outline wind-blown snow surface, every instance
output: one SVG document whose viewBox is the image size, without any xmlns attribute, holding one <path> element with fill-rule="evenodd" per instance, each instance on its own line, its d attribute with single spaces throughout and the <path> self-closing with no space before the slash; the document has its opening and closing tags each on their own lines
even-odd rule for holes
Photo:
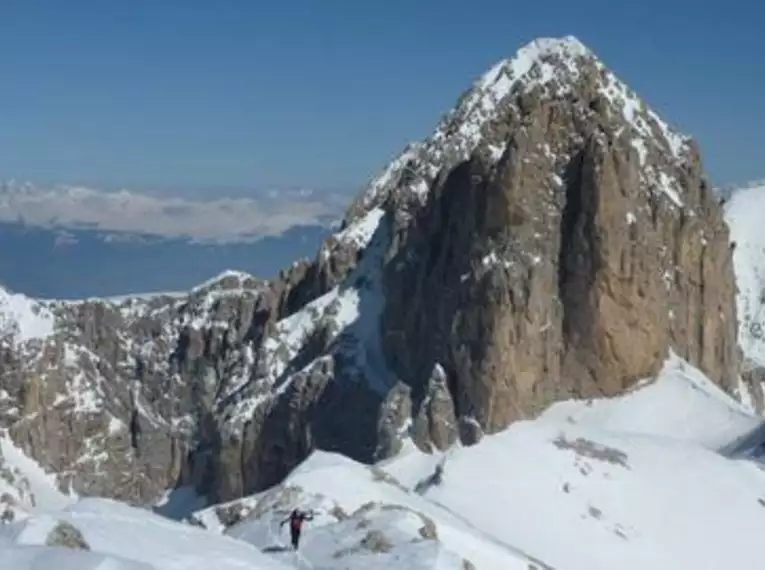
<svg viewBox="0 0 765 570">
<path fill-rule="evenodd" d="M 727 457 L 723 450 L 763 428 L 761 420 L 719 389 L 699 371 L 672 353 L 656 380 L 646 380 L 630 393 L 614 399 L 562 402 L 551 407 L 538 420 L 521 422 L 468 448 L 456 447 L 443 454 L 425 455 L 409 444 L 400 455 L 371 469 L 335 454 L 315 452 L 278 487 L 235 503 L 244 518 L 224 532 L 251 543 L 278 558 L 289 558 L 281 549 L 288 539 L 277 525 L 294 506 L 316 509 L 320 516 L 308 524 L 300 550 L 303 566 L 319 568 L 457 568 L 464 558 L 480 569 L 553 568 L 557 570 L 706 569 L 759 567 L 761 537 L 765 532 L 765 473 L 753 460 Z M 232 504 L 200 512 L 195 517 L 212 530 L 223 531 L 220 522 Z M 363 545 L 369 531 L 389 549 L 374 554 Z M 433 522 L 435 540 L 423 540 L 418 528 L 426 518 Z"/>
<path fill-rule="evenodd" d="M 726 220 L 729 226 L 731 241 L 736 244 L 732 254 L 738 290 L 737 303 L 739 322 L 739 341 L 746 357 L 758 366 L 765 366 L 765 232 L 763 232 L 763 213 L 765 213 L 765 183 L 735 190 L 730 194 L 730 198 L 725 207 Z"/>
</svg>

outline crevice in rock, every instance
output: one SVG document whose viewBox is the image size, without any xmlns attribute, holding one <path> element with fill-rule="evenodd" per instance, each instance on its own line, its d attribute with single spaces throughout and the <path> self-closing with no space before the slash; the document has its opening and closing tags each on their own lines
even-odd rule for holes
<svg viewBox="0 0 765 570">
<path fill-rule="evenodd" d="M 141 437 L 141 428 L 139 418 L 139 412 L 134 406 L 131 412 L 129 427 L 131 445 L 137 457 L 140 457 L 141 453 L 140 443 Z"/>
<path fill-rule="evenodd" d="M 582 246 L 579 225 L 583 210 L 583 198 L 582 193 L 584 152 L 580 151 L 567 165 L 564 180 L 566 185 L 565 194 L 565 200 L 560 225 L 560 243 L 558 265 L 558 294 L 562 304 L 563 314 L 562 328 L 564 336 L 564 342 L 568 341 L 568 334 L 572 327 L 572 302 L 577 303 L 576 299 L 571 298 L 571 283 L 577 271 L 581 270 L 578 259 Z"/>
</svg>

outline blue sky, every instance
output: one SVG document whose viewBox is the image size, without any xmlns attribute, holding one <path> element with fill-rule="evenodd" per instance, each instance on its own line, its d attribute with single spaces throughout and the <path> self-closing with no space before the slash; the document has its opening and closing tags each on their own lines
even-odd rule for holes
<svg viewBox="0 0 765 570">
<path fill-rule="evenodd" d="M 478 74 L 534 37 L 573 34 L 580 38 L 666 118 L 700 140 L 709 172 L 717 183 L 765 177 L 762 142 L 765 42 L 760 38 L 765 7 L 732 0 L 702 8 L 699 2 L 649 0 L 633 3 L 546 0 L 538 2 L 426 0 L 279 0 L 20 0 L 0 6 L 0 177 L 146 188 L 297 186 L 356 190 L 408 141 L 423 138 Z"/>
</svg>

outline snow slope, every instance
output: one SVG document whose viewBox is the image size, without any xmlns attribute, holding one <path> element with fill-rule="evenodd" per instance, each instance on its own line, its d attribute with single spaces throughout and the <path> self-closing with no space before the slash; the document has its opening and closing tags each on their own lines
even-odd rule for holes
<svg viewBox="0 0 765 570">
<path fill-rule="evenodd" d="M 49 569 L 62 570 L 155 570 L 152 566 L 87 551 L 65 549 L 41 546 L 18 546 L 7 540 L 0 540 L 0 568 L 11 570 L 45 570 Z"/>
<path fill-rule="evenodd" d="M 765 183 L 733 190 L 725 207 L 725 216 L 730 229 L 730 237 L 735 246 L 733 253 L 733 260 L 738 290 L 737 305 L 739 320 L 739 341 L 746 357 L 756 366 L 765 366 L 765 234 L 762 230 L 762 221 L 765 210 Z"/>
<path fill-rule="evenodd" d="M 461 514 L 474 525 L 499 540 L 545 557 L 545 562 L 559 570 L 672 568 L 717 569 L 727 567 L 759 567 L 758 542 L 765 529 L 765 475 L 753 462 L 729 458 L 716 451 L 760 428 L 762 419 L 748 414 L 742 406 L 713 386 L 701 373 L 672 355 L 656 381 L 620 398 L 587 402 L 563 402 L 552 407 L 537 421 L 522 422 L 501 433 L 487 437 L 477 446 L 455 450 L 443 459 L 442 484 L 425 486 L 423 496 Z M 433 472 L 433 459 L 413 451 L 388 463 L 384 469 L 410 485 L 423 480 Z"/>
<path fill-rule="evenodd" d="M 383 471 L 365 466 L 338 454 L 316 451 L 280 485 L 266 492 L 226 505 L 201 511 L 194 517 L 213 531 L 224 532 L 221 517 L 225 518 L 226 510 L 238 508 L 245 519 L 225 530 L 226 534 L 248 542 L 281 559 L 289 555 L 283 551 L 289 543 L 288 531 L 278 526 L 294 507 L 314 509 L 320 514 L 308 524 L 300 549 L 302 559 L 317 568 L 337 568 L 339 563 L 348 569 L 403 567 L 412 569 L 451 568 L 462 570 L 462 560 L 468 560 L 481 569 L 529 570 L 535 561 L 510 545 L 498 543 L 490 535 L 477 530 L 467 521 L 404 487 Z M 383 553 L 366 547 L 370 530 L 382 542 L 388 542 L 391 548 Z M 432 523 L 439 541 L 423 538 Z"/>
<path fill-rule="evenodd" d="M 645 383 L 636 390 L 614 399 L 595 400 L 584 406 L 580 401 L 569 401 L 558 403 L 546 411 L 542 418 L 561 422 L 572 421 L 577 424 L 625 434 L 644 435 L 676 439 L 697 444 L 712 450 L 719 450 L 744 434 L 758 427 L 763 420 L 751 414 L 743 405 L 729 397 L 702 373 L 671 351 L 656 382 Z"/>
<path fill-rule="evenodd" d="M 765 475 L 752 463 L 728 459 L 700 446 L 653 436 L 620 435 L 590 426 L 545 421 L 517 425 L 504 433 L 486 438 L 481 445 L 460 450 L 446 461 L 443 483 L 428 488 L 424 496 L 461 514 L 477 527 L 504 542 L 544 556 L 545 562 L 560 570 L 674 568 L 717 569 L 729 566 L 756 567 L 760 557 L 757 551 L 760 536 L 765 532 Z"/>
<path fill-rule="evenodd" d="M 0 539 L 17 547 L 44 546 L 51 532 L 61 520 L 79 530 L 92 552 L 102 556 L 130 562 L 122 566 L 112 563 L 92 566 L 101 570 L 151 568 L 159 570 L 248 570 L 286 568 L 282 564 L 247 544 L 194 527 L 170 521 L 143 509 L 133 508 L 115 501 L 100 499 L 84 499 L 58 512 L 37 516 L 3 527 L 0 531 Z M 17 556 L 24 563 L 24 556 L 31 556 L 23 549 L 10 556 Z M 52 557 L 51 553 L 38 551 L 35 556 Z M 89 560 L 83 558 L 82 563 L 89 564 Z M 64 557 L 63 563 L 70 562 Z"/>
<path fill-rule="evenodd" d="M 225 428 L 235 433 L 241 430 L 249 422 L 253 412 L 266 399 L 282 394 L 290 385 L 296 374 L 322 364 L 334 354 L 342 354 L 347 362 L 364 371 L 363 376 L 372 388 L 384 393 L 394 382 L 388 371 L 379 336 L 379 320 L 385 303 L 382 279 L 383 261 L 390 238 L 390 229 L 382 209 L 374 208 L 357 222 L 335 236 L 338 243 L 366 249 L 358 264 L 342 282 L 289 316 L 276 322 L 273 332 L 263 341 L 257 361 L 261 364 L 256 371 L 252 366 L 253 378 L 247 377 L 250 383 L 257 383 L 260 389 L 250 394 L 238 394 L 236 390 L 243 385 L 235 383 L 223 396 L 223 400 L 231 397 L 227 414 L 231 421 Z M 299 368 L 294 367 L 297 357 L 311 340 L 322 335 L 330 349 Z M 270 385 L 271 389 L 265 396 L 263 388 Z M 319 255 L 327 254 L 325 249 Z"/>
<path fill-rule="evenodd" d="M 283 551 L 288 537 L 278 526 L 293 507 L 316 509 L 318 517 L 307 525 L 297 562 L 302 567 L 327 568 L 459 568 L 463 559 L 482 569 L 554 568 L 558 570 L 716 569 L 730 567 L 759 568 L 760 537 L 765 533 L 765 474 L 755 462 L 726 455 L 726 450 L 741 440 L 763 437 L 763 421 L 711 383 L 702 373 L 672 353 L 657 378 L 644 380 L 631 393 L 612 399 L 561 402 L 551 407 L 538 420 L 521 422 L 470 447 L 455 447 L 442 454 L 424 454 L 409 444 L 400 455 L 371 468 L 335 454 L 317 451 L 289 475 L 283 484 L 263 493 L 197 513 L 195 518 L 211 529 L 256 545 L 276 558 L 295 562 L 293 555 Z M 369 531 L 389 549 L 373 555 L 363 545 L 370 545 Z M 435 540 L 421 539 L 426 520 L 432 523 Z"/>
</svg>

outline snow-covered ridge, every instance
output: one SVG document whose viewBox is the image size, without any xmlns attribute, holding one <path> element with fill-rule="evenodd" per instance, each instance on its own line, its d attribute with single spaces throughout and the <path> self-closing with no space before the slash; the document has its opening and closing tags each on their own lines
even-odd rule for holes
<svg viewBox="0 0 765 570">
<path fill-rule="evenodd" d="M 220 287 L 224 283 L 237 282 L 239 287 L 227 287 L 227 289 L 248 289 L 255 288 L 255 284 L 264 284 L 268 282 L 248 273 L 238 270 L 228 269 L 186 290 L 170 291 L 157 291 L 139 292 L 120 295 L 99 297 L 90 297 L 78 299 L 52 299 L 48 298 L 42 299 L 34 299 L 26 297 L 31 302 L 46 305 L 74 305 L 85 303 L 101 302 L 116 305 L 144 303 L 163 298 L 181 300 L 190 296 L 207 292 Z"/>
<path fill-rule="evenodd" d="M 755 429 L 764 421 L 739 402 L 733 399 L 701 372 L 671 351 L 656 379 L 647 380 L 639 384 L 637 388 L 619 397 L 611 399 L 594 400 L 587 405 L 575 400 L 560 402 L 550 407 L 541 417 L 542 421 L 571 421 L 580 425 L 596 425 L 598 429 L 626 434 L 665 438 L 690 442 L 715 451 L 725 448 L 744 434 Z"/>
<path fill-rule="evenodd" d="M 24 349 L 28 355 L 38 354 L 46 342 L 56 337 L 66 338 L 67 332 L 75 324 L 69 320 L 83 304 L 107 304 L 120 313 L 126 325 L 144 317 L 163 316 L 165 342 L 173 345 L 180 329 L 186 325 L 201 330 L 218 327 L 227 328 L 230 324 L 216 320 L 215 315 L 220 302 L 227 299 L 256 297 L 268 283 L 247 273 L 228 269 L 187 291 L 152 293 L 70 300 L 54 299 L 36 299 L 0 288 L 0 339 L 11 343 L 16 350 Z M 152 350 L 147 346 L 136 346 L 122 334 L 132 353 L 142 354 Z M 66 354 L 78 354 L 84 348 L 67 341 L 63 344 Z M 80 364 L 78 358 L 66 357 L 62 364 L 74 372 Z M 87 351 L 89 360 L 99 359 L 94 353 Z M 75 380 L 83 375 L 77 373 Z"/>
</svg>

